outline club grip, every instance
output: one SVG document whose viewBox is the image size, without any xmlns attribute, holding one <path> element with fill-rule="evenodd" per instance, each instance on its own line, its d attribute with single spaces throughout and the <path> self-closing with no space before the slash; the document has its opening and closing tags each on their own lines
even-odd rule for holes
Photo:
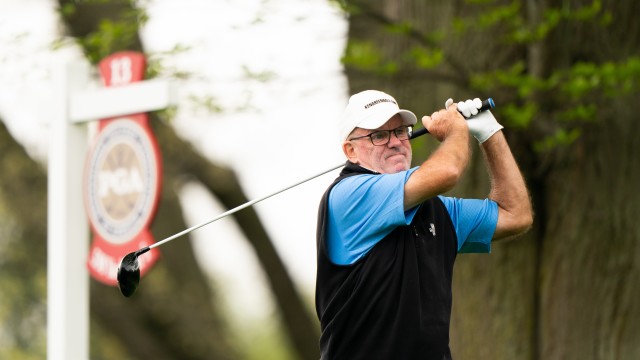
<svg viewBox="0 0 640 360">
<path fill-rule="evenodd" d="M 489 110 L 495 107 L 495 104 L 492 98 L 488 98 L 482 101 L 482 105 L 479 110 L 480 112 L 483 111 Z M 413 138 L 419 137 L 429 132 L 426 128 L 419 128 L 421 129 L 414 130 L 412 134 L 410 139 L 415 139 Z"/>
</svg>

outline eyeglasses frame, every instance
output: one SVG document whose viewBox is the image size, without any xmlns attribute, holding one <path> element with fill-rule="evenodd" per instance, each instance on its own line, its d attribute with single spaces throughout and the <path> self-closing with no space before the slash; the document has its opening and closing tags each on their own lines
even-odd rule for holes
<svg viewBox="0 0 640 360">
<path fill-rule="evenodd" d="M 395 135 L 398 140 L 403 141 L 411 139 L 413 128 L 413 126 L 409 125 L 403 125 L 394 129 L 386 130 L 376 130 L 366 135 L 355 137 L 347 140 L 349 141 L 361 139 L 368 137 L 371 142 L 373 146 L 382 146 L 386 145 L 390 142 L 391 138 L 391 132 Z M 386 142 L 381 144 L 376 144 L 373 142 L 372 135 L 379 132 L 387 132 L 388 136 Z M 400 139 L 397 133 L 397 131 L 404 128 L 408 129 L 407 130 L 407 139 Z"/>
</svg>

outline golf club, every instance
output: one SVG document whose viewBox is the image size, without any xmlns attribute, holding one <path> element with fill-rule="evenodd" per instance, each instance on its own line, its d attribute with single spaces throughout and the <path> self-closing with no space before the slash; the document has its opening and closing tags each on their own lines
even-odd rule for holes
<svg viewBox="0 0 640 360">
<path fill-rule="evenodd" d="M 216 221 L 253 205 L 264 200 L 330 172 L 344 166 L 344 162 L 312 176 L 285 187 L 275 192 L 259 198 L 252 200 L 227 211 L 213 218 L 199 224 L 195 225 L 151 245 L 130 253 L 123 258 L 117 270 L 117 278 L 118 286 L 122 294 L 126 297 L 132 296 L 138 287 L 140 280 L 140 266 L 137 258 L 150 250 Z M 493 108 L 495 105 L 492 98 L 482 101 L 482 106 L 478 111 L 484 111 Z M 427 128 L 422 128 L 415 131 L 410 135 L 410 140 L 428 133 Z"/>
</svg>

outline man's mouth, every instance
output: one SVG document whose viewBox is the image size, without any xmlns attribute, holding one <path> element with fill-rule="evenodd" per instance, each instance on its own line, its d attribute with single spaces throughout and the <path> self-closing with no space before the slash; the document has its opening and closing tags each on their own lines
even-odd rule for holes
<svg viewBox="0 0 640 360">
<path fill-rule="evenodd" d="M 400 156 L 404 158 L 405 156 L 404 154 L 400 153 L 394 153 L 396 154 L 392 154 L 386 157 L 385 159 L 388 160 L 396 156 Z"/>
</svg>

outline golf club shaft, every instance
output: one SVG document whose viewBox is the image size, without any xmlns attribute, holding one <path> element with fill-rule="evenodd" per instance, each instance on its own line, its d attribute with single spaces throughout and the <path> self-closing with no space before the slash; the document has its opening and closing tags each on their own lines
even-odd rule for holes
<svg viewBox="0 0 640 360">
<path fill-rule="evenodd" d="M 147 247 L 141 249 L 136 252 L 137 256 L 143 254 L 151 249 L 162 245 L 170 241 L 187 234 L 204 226 L 221 219 L 269 198 L 297 186 L 307 182 L 320 176 L 344 166 L 344 162 L 332 167 L 317 174 L 297 182 L 268 195 L 252 200 L 227 211 L 211 219 L 188 228 L 182 231 L 155 243 Z M 490 109 L 494 107 L 493 99 L 489 98 L 482 102 L 482 107 L 478 110 L 482 111 Z M 411 139 L 424 135 L 428 132 L 424 127 L 413 132 Z"/>
<path fill-rule="evenodd" d="M 153 244 L 147 248 L 150 249 L 157 247 L 172 240 L 202 227 L 239 211 L 271 197 L 297 186 L 344 166 L 344 163 L 334 166 L 308 178 L 299 181 L 275 192 L 259 198 L 252 200 L 227 211 L 213 218 L 199 224 L 193 226 Z M 139 250 L 140 254 L 149 251 L 144 248 Z"/>
</svg>

